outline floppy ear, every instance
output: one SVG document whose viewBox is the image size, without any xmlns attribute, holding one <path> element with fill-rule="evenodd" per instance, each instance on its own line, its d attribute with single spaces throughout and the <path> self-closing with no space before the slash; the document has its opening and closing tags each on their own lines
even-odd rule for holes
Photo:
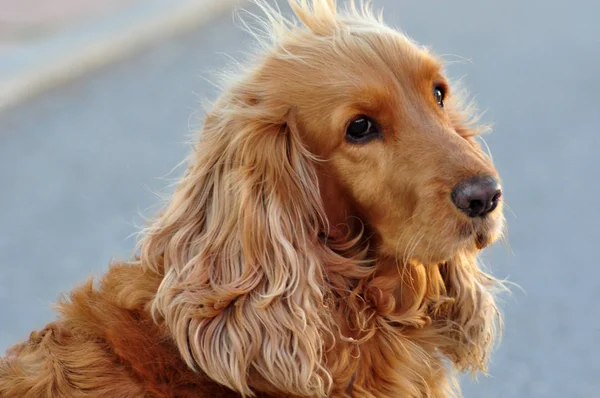
<svg viewBox="0 0 600 398">
<path fill-rule="evenodd" d="M 183 358 L 191 368 L 199 368 L 212 379 L 246 396 L 252 395 L 252 387 L 301 396 L 326 396 L 332 382 L 330 375 L 322 365 L 323 335 L 330 331 L 323 269 L 320 254 L 324 248 L 318 233 L 326 229 L 315 170 L 311 162 L 311 154 L 302 146 L 292 112 L 278 104 L 256 101 L 244 95 L 229 94 L 217 103 L 208 117 L 190 166 L 164 213 L 148 231 L 141 245 L 142 262 L 155 271 L 164 272 L 163 280 L 153 302 L 153 314 L 167 324 Z"/>
<path fill-rule="evenodd" d="M 452 361 L 458 370 L 471 372 L 486 371 L 489 354 L 502 328 L 502 318 L 495 302 L 495 294 L 506 289 L 500 281 L 482 271 L 479 267 L 475 253 L 463 253 L 439 267 L 446 289 L 447 300 L 439 307 L 436 313 L 437 320 L 446 323 L 445 328 L 450 339 L 450 343 L 441 348 Z"/>
</svg>

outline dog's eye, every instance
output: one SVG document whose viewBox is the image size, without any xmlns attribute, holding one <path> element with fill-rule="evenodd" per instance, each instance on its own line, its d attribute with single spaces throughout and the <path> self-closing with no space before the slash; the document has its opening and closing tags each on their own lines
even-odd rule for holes
<svg viewBox="0 0 600 398">
<path fill-rule="evenodd" d="M 434 89 L 434 97 L 438 105 L 443 108 L 444 106 L 445 93 L 445 89 L 443 87 L 439 86 L 435 86 Z"/>
<path fill-rule="evenodd" d="M 363 143 L 371 140 L 372 139 L 380 137 L 381 133 L 379 128 L 376 122 L 366 116 L 360 116 L 351 122 L 347 128 L 346 132 L 346 136 L 349 141 L 359 143 Z"/>
</svg>

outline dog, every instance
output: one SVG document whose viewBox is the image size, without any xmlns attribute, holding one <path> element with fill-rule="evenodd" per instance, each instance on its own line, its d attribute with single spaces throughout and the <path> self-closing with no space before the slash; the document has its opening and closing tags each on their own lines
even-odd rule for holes
<svg viewBox="0 0 600 398">
<path fill-rule="evenodd" d="M 90 280 L 58 302 L 58 319 L 11 348 L 0 362 L 0 397 L 337 397 L 460 397 L 459 373 L 483 373 L 503 323 L 494 298 L 504 285 L 479 267 L 477 254 L 498 239 L 503 229 L 503 197 L 498 172 L 475 138 L 483 129 L 443 73 L 443 64 L 434 54 L 388 26 L 367 5 L 350 2 L 346 10 L 340 10 L 335 0 L 289 0 L 295 18 L 289 19 L 263 1 L 255 1 L 267 15 L 260 20 L 269 28 L 268 38 L 260 38 L 263 54 L 234 74 L 208 114 L 186 170 L 168 204 L 141 234 L 138 251 L 131 261 L 113 264 L 96 287 Z"/>
</svg>

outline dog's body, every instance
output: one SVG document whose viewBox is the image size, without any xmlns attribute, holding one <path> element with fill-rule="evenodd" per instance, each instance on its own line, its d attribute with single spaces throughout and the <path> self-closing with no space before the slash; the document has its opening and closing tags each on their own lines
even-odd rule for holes
<svg viewBox="0 0 600 398">
<path fill-rule="evenodd" d="M 91 281 L 72 291 L 69 299 L 59 303 L 60 318 L 40 331 L 32 333 L 28 341 L 12 347 L 0 367 L 0 397 L 39 397 L 200 398 L 237 398 L 241 395 L 214 382 L 202 372 L 194 372 L 185 363 L 164 324 L 154 322 L 150 314 L 151 301 L 161 282 L 160 275 L 149 273 L 137 264 L 118 264 L 112 266 L 95 289 Z M 357 346 L 362 353 L 360 357 L 352 350 L 338 346 L 331 354 L 332 372 L 336 386 L 331 396 L 378 397 L 418 396 L 426 389 L 431 396 L 446 396 L 448 388 L 442 356 L 435 369 L 425 369 L 430 363 L 416 363 L 421 369 L 409 368 L 413 358 L 419 358 L 422 350 L 430 350 L 429 355 L 435 352 L 435 341 L 427 342 L 426 335 L 434 331 L 426 327 L 418 327 L 422 335 L 404 336 L 395 328 L 382 318 L 389 329 L 377 332 L 364 343 Z M 255 395 L 259 398 L 293 396 L 276 392 L 271 395 L 260 392 Z M 420 375 L 427 375 L 427 379 L 419 380 Z M 401 345 L 395 339 L 403 339 Z M 428 322 L 424 319 L 417 322 Z M 348 343 L 349 348 L 355 345 Z"/>
<path fill-rule="evenodd" d="M 94 289 L 91 282 L 73 290 L 69 301 L 65 301 L 59 304 L 60 319 L 48 325 L 41 332 L 33 332 L 28 341 L 11 348 L 0 368 L 0 397 L 74 397 L 162 398 L 166 397 L 191 398 L 206 397 L 219 398 L 240 397 L 238 393 L 221 386 L 200 373 L 193 372 L 181 358 L 165 327 L 154 322 L 148 311 L 149 305 L 160 283 L 160 278 L 143 270 L 139 265 L 121 264 L 112 266 L 102 280 L 98 289 Z"/>
<path fill-rule="evenodd" d="M 440 397 L 460 395 L 454 371 L 484 371 L 499 319 L 493 294 L 502 284 L 478 268 L 477 253 L 496 239 L 502 229 L 501 193 L 494 167 L 473 139 L 477 131 L 453 95 L 436 59 L 363 9 L 337 15 L 334 0 L 290 1 L 304 27 L 292 26 L 263 4 L 276 39 L 266 56 L 226 90 L 208 115 L 200 141 L 169 206 L 144 233 L 138 259 L 127 264 L 113 265 L 96 289 L 89 283 L 75 290 L 59 306 L 60 317 L 42 331 L 33 333 L 28 341 L 11 348 L 0 364 L 0 398 L 17 397 L 326 397 Z"/>
</svg>

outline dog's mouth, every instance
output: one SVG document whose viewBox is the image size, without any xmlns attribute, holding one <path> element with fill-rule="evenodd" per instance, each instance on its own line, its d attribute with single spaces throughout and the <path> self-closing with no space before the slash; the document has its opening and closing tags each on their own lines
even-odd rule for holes
<svg viewBox="0 0 600 398">
<path fill-rule="evenodd" d="M 474 243 L 477 249 L 482 249 L 487 247 L 494 243 L 500 234 L 502 227 L 501 217 L 489 217 L 473 220 L 472 221 L 461 225 L 458 229 L 458 233 L 460 240 L 468 244 Z"/>
<path fill-rule="evenodd" d="M 475 244 L 478 250 L 479 249 L 483 249 L 491 245 L 491 244 L 493 240 L 489 234 L 477 233 L 475 236 Z"/>
<path fill-rule="evenodd" d="M 467 233 L 465 237 L 468 240 L 472 241 L 479 250 L 483 249 L 493 244 L 501 233 L 502 223 L 499 217 L 495 217 L 493 218 L 486 218 L 473 221 L 469 228 L 464 229 Z"/>
</svg>

